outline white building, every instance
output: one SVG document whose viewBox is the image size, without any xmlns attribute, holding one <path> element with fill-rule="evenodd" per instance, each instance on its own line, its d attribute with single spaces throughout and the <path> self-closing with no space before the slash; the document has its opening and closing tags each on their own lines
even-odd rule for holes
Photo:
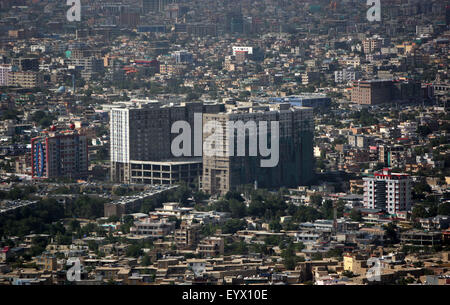
<svg viewBox="0 0 450 305">
<path fill-rule="evenodd" d="M 411 179 L 408 174 L 392 173 L 387 167 L 380 172 L 376 172 L 372 178 L 363 178 L 364 182 L 364 207 L 372 209 L 381 209 L 391 214 L 395 214 L 400 211 L 407 211 L 411 209 Z"/>
<path fill-rule="evenodd" d="M 417 25 L 416 28 L 416 34 L 417 36 L 428 35 L 432 35 L 434 31 L 433 29 L 433 25 L 431 24 L 427 25 L 421 25 L 423 26 Z"/>
<path fill-rule="evenodd" d="M 165 220 L 167 219 L 155 220 L 150 219 L 152 218 L 148 218 L 143 221 L 138 221 L 134 223 L 134 227 L 130 227 L 130 233 L 134 235 L 142 235 L 151 236 L 155 238 L 160 238 L 168 235 L 171 231 L 175 230 L 175 223 Z"/>
<path fill-rule="evenodd" d="M 358 74 L 355 70 L 350 68 L 351 69 L 345 69 L 338 71 L 336 71 L 334 72 L 335 76 L 335 82 L 338 83 L 346 83 L 350 81 L 353 81 L 359 78 L 359 72 Z"/>
<path fill-rule="evenodd" d="M 0 67 L 0 86 L 8 86 L 8 78 L 9 73 L 11 70 L 11 65 L 7 64 L 1 64 Z"/>
</svg>

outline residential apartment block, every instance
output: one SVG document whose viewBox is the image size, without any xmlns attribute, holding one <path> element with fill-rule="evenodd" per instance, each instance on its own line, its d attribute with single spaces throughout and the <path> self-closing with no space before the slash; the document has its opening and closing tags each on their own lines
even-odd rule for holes
<svg viewBox="0 0 450 305">
<path fill-rule="evenodd" d="M 363 178 L 364 182 L 364 207 L 372 209 L 381 209 L 391 214 L 395 214 L 401 211 L 407 211 L 411 209 L 411 186 L 412 182 L 409 175 L 405 174 L 392 173 L 388 167 L 379 172 L 375 172 L 374 177 L 370 178 Z"/>
<path fill-rule="evenodd" d="M 348 68 L 350 69 L 345 69 L 338 71 L 336 71 L 334 72 L 335 80 L 336 83 L 345 83 L 356 80 L 357 79 L 360 77 L 360 73 L 354 70 L 354 69 Z"/>
<path fill-rule="evenodd" d="M 34 88 L 39 87 L 42 85 L 43 81 L 42 75 L 38 72 L 32 71 L 10 71 L 8 74 L 8 86 L 14 86 L 25 88 Z"/>
<path fill-rule="evenodd" d="M 31 139 L 32 171 L 32 177 L 38 179 L 61 178 L 79 178 L 86 177 L 88 172 L 88 142 L 85 135 L 80 135 L 75 131 L 69 131 L 65 132 L 51 132 L 47 135 Z"/>
</svg>

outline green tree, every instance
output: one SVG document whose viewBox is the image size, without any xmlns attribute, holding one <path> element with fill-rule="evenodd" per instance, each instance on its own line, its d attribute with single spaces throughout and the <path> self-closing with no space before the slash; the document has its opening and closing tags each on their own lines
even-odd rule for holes
<svg viewBox="0 0 450 305">
<path fill-rule="evenodd" d="M 450 203 L 446 202 L 445 202 L 441 204 L 440 204 L 438 208 L 438 214 L 441 215 L 445 215 L 450 216 Z"/>
<path fill-rule="evenodd" d="M 240 230 L 241 230 L 245 229 L 246 225 L 246 221 L 245 220 L 237 219 L 229 219 L 222 227 L 222 232 L 225 234 L 233 234 Z"/>
<path fill-rule="evenodd" d="M 356 209 L 352 209 L 349 216 L 351 220 L 355 221 L 360 222 L 363 220 L 361 211 L 360 211 Z"/>
<path fill-rule="evenodd" d="M 420 204 L 417 204 L 413 207 L 411 217 L 412 215 L 412 219 L 423 218 L 427 217 L 428 215 L 428 213 L 424 206 Z"/>
<path fill-rule="evenodd" d="M 312 206 L 319 207 L 322 205 L 323 198 L 322 197 L 320 194 L 315 194 L 310 196 L 310 202 Z"/>
<path fill-rule="evenodd" d="M 134 257 L 137 258 L 143 254 L 142 248 L 140 244 L 132 244 L 127 248 L 126 255 L 126 256 L 130 257 Z"/>
<path fill-rule="evenodd" d="M 151 259 L 149 255 L 148 254 L 144 254 L 143 259 L 142 257 L 141 265 L 143 266 L 147 266 L 151 265 L 152 261 L 151 263 Z"/>
<path fill-rule="evenodd" d="M 246 214 L 246 206 L 241 202 L 235 199 L 231 199 L 229 202 L 229 208 L 231 213 L 231 217 L 234 218 L 241 218 L 245 216 Z"/>
<path fill-rule="evenodd" d="M 397 227 L 394 223 L 390 222 L 385 228 L 385 235 L 389 243 L 394 244 L 398 243 L 397 228 Z"/>
</svg>

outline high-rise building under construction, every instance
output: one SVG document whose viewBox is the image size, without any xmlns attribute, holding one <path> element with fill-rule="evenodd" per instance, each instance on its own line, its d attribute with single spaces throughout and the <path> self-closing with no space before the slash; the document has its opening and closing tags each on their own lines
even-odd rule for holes
<svg viewBox="0 0 450 305">
<path fill-rule="evenodd" d="M 223 142 L 220 146 L 224 148 L 224 154 L 207 154 L 203 150 L 203 173 L 201 181 L 202 190 L 212 194 L 222 194 L 246 184 L 253 184 L 263 188 L 271 188 L 283 186 L 294 186 L 306 184 L 313 178 L 313 112 L 311 107 L 293 107 L 288 103 L 281 104 L 261 105 L 242 109 L 238 107 L 226 112 L 211 114 L 203 114 L 203 126 L 210 121 L 214 121 L 226 131 L 221 138 Z M 278 150 L 279 154 L 278 163 L 272 167 L 261 167 L 261 160 L 268 159 L 258 152 L 255 156 L 251 156 L 247 147 L 244 156 L 238 156 L 236 150 L 237 146 L 234 142 L 238 137 L 231 138 L 232 133 L 236 135 L 236 131 L 230 132 L 228 122 L 234 122 L 242 121 L 248 127 L 246 123 L 251 122 L 258 124 L 263 121 L 268 122 L 267 134 L 263 135 L 269 143 L 268 147 L 274 148 L 275 142 L 270 143 L 271 135 L 269 122 L 277 120 L 279 124 L 278 139 L 279 145 Z M 245 130 L 245 143 L 250 144 L 252 137 L 255 144 L 255 138 L 262 139 L 259 128 L 256 135 L 249 130 Z M 203 129 L 203 143 L 212 134 Z M 230 150 L 230 140 L 234 143 Z"/>
</svg>

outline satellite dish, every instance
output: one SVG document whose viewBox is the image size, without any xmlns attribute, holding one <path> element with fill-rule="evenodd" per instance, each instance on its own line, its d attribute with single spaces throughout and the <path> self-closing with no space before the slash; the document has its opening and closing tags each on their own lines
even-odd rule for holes
<svg viewBox="0 0 450 305">
<path fill-rule="evenodd" d="M 195 263 L 190 263 L 191 268 L 194 273 L 195 277 L 202 277 L 203 274 L 205 270 L 205 263 L 201 262 L 193 262 Z"/>
</svg>

